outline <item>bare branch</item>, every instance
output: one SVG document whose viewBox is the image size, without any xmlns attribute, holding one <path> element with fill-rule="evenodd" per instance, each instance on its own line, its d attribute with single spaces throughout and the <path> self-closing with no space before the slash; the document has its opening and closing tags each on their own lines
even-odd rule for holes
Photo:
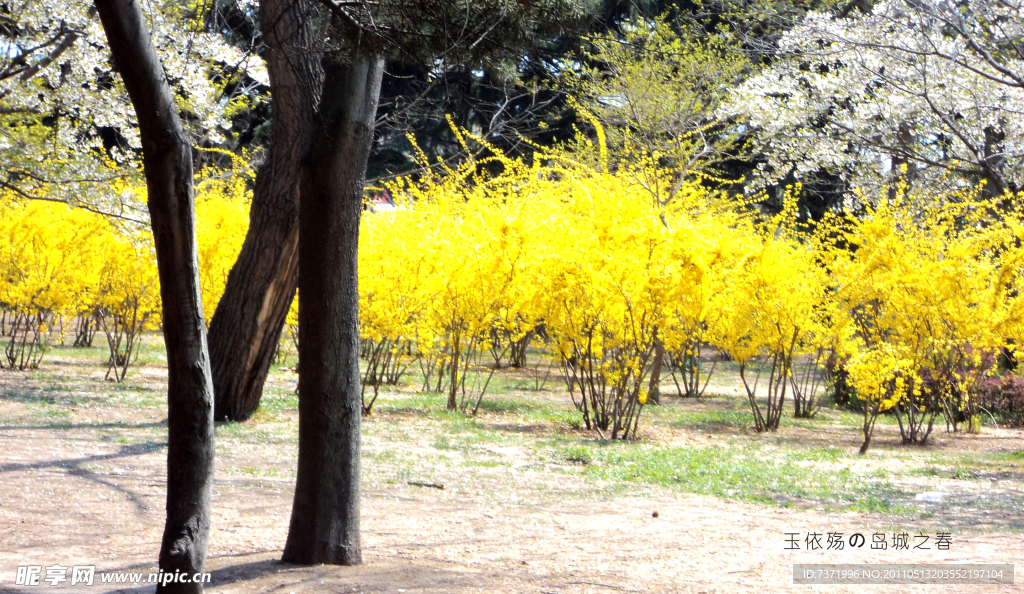
<svg viewBox="0 0 1024 594">
<path fill-rule="evenodd" d="M 122 214 L 104 211 L 97 209 L 86 204 L 81 203 L 59 198 L 55 198 L 31 194 L 16 186 L 0 180 L 0 187 L 11 191 L 27 199 L 47 202 L 60 203 L 106 217 L 109 217 L 144 225 L 149 223 L 147 221 L 136 219 Z"/>
<path fill-rule="evenodd" d="M 364 26 L 347 11 L 345 7 L 362 7 L 366 4 L 362 2 L 337 2 L 334 0 L 316 0 L 321 4 L 338 17 L 348 25 L 358 31 L 362 32 L 368 30 Z"/>
<path fill-rule="evenodd" d="M 20 81 L 25 82 L 32 78 L 40 71 L 54 62 L 80 38 L 81 34 L 77 31 L 70 31 L 65 36 L 62 42 L 44 58 L 23 72 L 20 77 Z M 87 13 L 87 18 L 92 19 L 96 14 L 96 9 L 93 5 Z"/>
</svg>

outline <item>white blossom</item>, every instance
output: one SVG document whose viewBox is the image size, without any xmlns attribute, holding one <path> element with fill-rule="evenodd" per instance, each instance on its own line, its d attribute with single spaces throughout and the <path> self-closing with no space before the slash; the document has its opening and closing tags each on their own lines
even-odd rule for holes
<svg viewBox="0 0 1024 594">
<path fill-rule="evenodd" d="M 887 0 L 875 5 L 870 14 L 838 18 L 829 13 L 812 13 L 782 37 L 775 62 L 734 90 L 722 115 L 739 118 L 756 131 L 755 147 L 764 154 L 768 164 L 755 170 L 755 187 L 772 184 L 792 174 L 799 178 L 820 170 L 841 176 L 851 187 L 873 188 L 893 179 L 892 162 L 904 162 L 913 170 L 913 183 L 948 187 L 974 184 L 982 180 L 1012 188 L 1024 185 L 1024 133 L 1020 125 L 1024 99 L 1024 81 L 1013 77 L 1024 74 L 1024 61 L 1016 51 L 986 56 L 985 49 L 1005 48 L 1004 39 L 1022 39 L 1021 0 L 970 2 L 953 5 L 941 0 L 927 2 Z"/>
<path fill-rule="evenodd" d="M 34 0 L 14 0 L 1 9 L 0 45 L 0 158 L 4 159 L 0 182 L 8 191 L 43 198 L 86 204 L 98 209 L 144 218 L 141 205 L 124 203 L 125 198 L 110 192 L 102 182 L 136 167 L 135 155 L 140 146 L 134 110 L 113 65 L 103 30 L 90 0 L 69 0 L 57 3 Z M 148 3 L 143 3 L 149 19 L 153 41 L 174 90 L 188 130 L 196 140 L 223 141 L 223 134 L 230 129 L 221 77 L 222 72 L 243 73 L 253 82 L 250 88 L 240 88 L 236 92 L 252 92 L 255 86 L 269 84 L 262 59 L 233 47 L 218 35 L 191 30 L 179 4 Z M 116 140 L 127 145 L 118 147 Z"/>
</svg>

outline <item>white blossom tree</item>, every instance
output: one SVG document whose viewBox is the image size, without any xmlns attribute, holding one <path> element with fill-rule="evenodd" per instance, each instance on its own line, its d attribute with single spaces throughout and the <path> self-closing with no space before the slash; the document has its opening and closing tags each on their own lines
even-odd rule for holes
<svg viewBox="0 0 1024 594">
<path fill-rule="evenodd" d="M 871 190 L 902 176 L 911 183 L 953 187 L 985 182 L 985 191 L 994 195 L 1018 188 L 1024 179 L 1024 134 L 1019 113 L 1024 103 L 1024 55 L 1017 49 L 1021 33 L 1020 0 L 967 2 L 887 0 L 862 13 L 844 9 L 839 15 L 815 11 L 781 37 L 772 64 L 737 88 L 723 112 L 743 123 L 753 135 L 753 145 L 762 155 L 751 189 L 822 173 L 840 177 L 849 186 Z"/>
<path fill-rule="evenodd" d="M 0 8 L 0 186 L 26 198 L 62 201 L 109 214 L 145 221 L 145 207 L 109 190 L 109 180 L 136 172 L 140 143 L 137 120 L 124 86 L 112 64 L 108 44 L 91 1 L 77 0 L 55 3 L 38 0 L 17 0 Z M 227 113 L 256 86 L 269 84 L 261 58 L 228 43 L 221 35 L 200 30 L 194 15 L 188 13 L 185 5 L 166 1 L 144 4 L 150 31 L 193 143 L 221 141 L 231 125 Z"/>
</svg>

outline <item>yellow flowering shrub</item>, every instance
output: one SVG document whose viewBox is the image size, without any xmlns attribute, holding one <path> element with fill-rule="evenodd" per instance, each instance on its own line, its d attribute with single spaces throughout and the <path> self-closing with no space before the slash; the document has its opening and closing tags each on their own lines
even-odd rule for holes
<svg viewBox="0 0 1024 594">
<path fill-rule="evenodd" d="M 868 208 L 861 217 L 831 218 L 819 233 L 821 258 L 834 278 L 836 306 L 850 315 L 862 351 L 875 354 L 857 365 L 881 365 L 881 352 L 898 364 L 903 382 L 895 382 L 891 361 L 878 372 L 859 371 L 853 384 L 868 408 L 890 409 L 897 419 L 904 443 L 925 443 L 937 415 L 944 414 L 955 430 L 959 418 L 966 418 L 969 431 L 978 430 L 975 385 L 990 369 L 991 354 L 1020 343 L 1021 217 L 1018 200 L 982 200 L 975 191 L 950 195 L 909 194 L 900 186 L 892 199 Z M 930 389 L 924 389 L 911 377 L 930 379 Z M 889 386 L 890 392 L 879 392 L 878 386 Z"/>
<path fill-rule="evenodd" d="M 250 184 L 255 177 L 245 161 L 231 154 L 233 166 L 229 168 L 209 167 L 198 173 L 195 186 L 195 201 L 197 228 L 197 242 L 200 270 L 200 282 L 205 318 L 208 325 L 224 292 L 230 270 L 238 256 L 248 230 L 249 212 L 252 195 Z"/>
<path fill-rule="evenodd" d="M 672 176 L 649 161 L 624 166 L 609 174 L 603 150 L 597 145 L 599 167 L 560 150 L 538 152 L 531 164 L 497 155 L 478 162 L 471 159 L 458 168 L 416 179 L 402 179 L 386 186 L 399 206 L 394 212 L 366 214 L 360 254 L 361 323 L 364 340 L 395 345 L 402 339 L 415 343 L 425 378 L 424 388 L 448 391 L 450 409 L 476 410 L 494 367 L 487 371 L 478 361 L 485 348 L 501 353 L 533 332 L 543 337 L 547 352 L 559 363 L 571 395 L 587 427 L 620 439 L 636 435 L 640 411 L 647 401 L 647 385 L 658 337 L 676 351 L 706 339 L 717 330 L 714 304 L 728 277 L 726 270 L 738 257 L 750 226 L 736 210 L 725 207 L 696 182 L 677 187 L 671 202 L 652 195 L 649 179 Z M 474 368 L 485 370 L 483 386 L 467 391 L 465 382 Z M 463 135 L 464 142 L 483 142 Z"/>
<path fill-rule="evenodd" d="M 148 228 L 142 229 L 121 229 L 119 233 L 110 233 L 104 240 L 104 256 L 96 297 L 97 318 L 108 343 L 109 353 L 107 377 L 113 376 L 118 383 L 123 380 L 130 365 L 137 359 L 139 342 L 144 331 L 156 328 L 159 321 L 160 309 L 160 288 L 152 236 Z"/>
<path fill-rule="evenodd" d="M 58 203 L 34 201 L 16 202 L 13 196 L 1 196 L 0 201 L 0 305 L 3 309 L 2 333 L 6 342 L 4 356 L 0 363 L 12 368 L 23 369 L 37 367 L 47 348 L 51 327 L 60 316 L 81 314 L 93 306 L 99 273 L 105 253 L 104 239 L 107 223 L 95 215 Z"/>
<path fill-rule="evenodd" d="M 521 162 L 495 157 L 505 167 L 501 175 L 489 176 L 476 171 L 482 164 L 471 160 L 443 175 L 397 180 L 386 187 L 399 203 L 395 212 L 367 213 L 361 228 L 360 265 L 361 335 L 371 346 L 364 349 L 372 364 L 379 362 L 381 349 L 385 360 L 406 368 L 412 355 L 411 342 L 416 342 L 425 387 L 448 393 L 448 409 L 477 410 L 494 368 L 481 385 L 466 384 L 480 366 L 481 355 L 497 344 L 496 336 L 506 337 L 504 349 L 533 329 L 534 316 L 527 311 L 533 289 L 524 275 L 527 270 L 526 226 L 532 224 L 532 195 L 517 191 L 530 170 Z"/>
<path fill-rule="evenodd" d="M 799 238 L 792 229 L 796 202 L 790 196 L 782 213 L 757 228 L 746 240 L 746 252 L 738 267 L 730 274 L 729 296 L 723 305 L 724 329 L 717 342 L 740 366 L 740 376 L 753 412 L 756 431 L 773 431 L 778 428 L 787 393 L 794 399 L 798 416 L 804 410 L 810 415 L 814 406 L 813 395 L 802 393 L 795 372 L 798 358 L 817 354 L 828 343 L 835 320 L 828 307 L 828 278 L 825 270 L 820 267 L 813 247 Z"/>
<path fill-rule="evenodd" d="M 102 329 L 109 345 L 108 376 L 121 381 L 137 354 L 138 342 L 143 332 L 157 327 L 160 317 L 160 292 L 152 236 L 148 226 L 97 214 L 60 203 L 30 200 L 7 194 L 0 196 L 0 332 L 5 344 L 5 354 L 0 364 L 19 369 L 37 367 L 48 346 L 51 331 L 57 321 L 75 320 L 75 345 L 90 346 L 92 334 Z M 247 230 L 250 193 L 247 186 L 248 168 L 236 161 L 238 170 L 209 168 L 200 173 L 197 180 L 197 230 L 204 310 L 209 314 L 214 311 Z M 145 188 L 127 180 L 114 180 L 110 188 L 115 194 L 134 195 L 134 200 L 145 202 Z"/>
<path fill-rule="evenodd" d="M 610 432 L 610 438 L 635 436 L 639 413 L 648 398 L 646 380 L 652 363 L 657 328 L 663 324 L 669 305 L 684 284 L 675 281 L 671 272 L 672 233 L 659 219 L 658 212 L 629 176 L 577 171 L 571 182 L 563 184 L 558 193 L 564 196 L 560 215 L 548 223 L 546 250 L 542 251 L 537 275 L 539 311 L 571 391 L 588 429 Z"/>
<path fill-rule="evenodd" d="M 809 233 L 798 230 L 793 187 L 779 215 L 764 218 L 749 206 L 709 191 L 701 179 L 682 180 L 658 160 L 626 152 L 621 162 L 611 163 L 597 119 L 589 118 L 600 134 L 596 145 L 579 136 L 568 150 L 539 147 L 531 160 L 511 159 L 464 131 L 454 130 L 469 154 L 489 154 L 452 168 L 439 164 L 373 189 L 393 197 L 395 209 L 368 208 L 361 223 L 359 275 L 365 413 L 371 412 L 381 384 L 397 384 L 409 368 L 420 366 L 424 389 L 445 392 L 449 409 L 476 413 L 498 365 L 524 357 L 526 345 L 535 344 L 559 368 L 584 426 L 612 439 L 634 438 L 660 362 L 667 364 L 681 395 L 699 396 L 709 377 L 699 366 L 701 349 L 711 345 L 737 361 L 757 431 L 776 430 L 787 399 L 794 400 L 793 416 L 812 416 L 817 409 L 816 387 L 822 359 L 845 360 L 850 383 L 863 403 L 865 451 L 879 414 L 893 414 L 906 443 L 925 443 L 938 417 L 977 430 L 976 388 L 999 350 L 1009 354 L 1024 341 L 1024 221 L 1018 196 L 982 201 L 975 192 L 944 195 L 898 190 L 861 213 L 829 216 Z M 0 329 L 6 348 L 3 366 L 22 368 L 38 365 L 56 319 L 91 320 L 104 330 L 109 346 L 108 374 L 121 381 L 133 359 L 142 332 L 159 324 L 159 288 L 151 235 L 146 227 L 50 203 L 24 202 L 7 195 L 0 200 Z M 204 310 L 213 313 L 247 230 L 251 172 L 237 159 L 230 168 L 203 170 L 197 178 L 197 229 Z M 297 299 L 288 314 L 289 335 L 296 341 Z M 142 194 L 146 189 L 126 183 L 114 191 Z"/>
<path fill-rule="evenodd" d="M 902 402 L 908 392 L 920 394 L 920 382 L 915 370 L 915 362 L 897 347 L 885 342 L 857 352 L 846 367 L 850 383 L 856 388 L 858 397 L 864 401 L 862 427 L 864 440 L 859 453 L 864 454 L 869 447 L 875 423 L 880 413 L 890 410 Z"/>
</svg>

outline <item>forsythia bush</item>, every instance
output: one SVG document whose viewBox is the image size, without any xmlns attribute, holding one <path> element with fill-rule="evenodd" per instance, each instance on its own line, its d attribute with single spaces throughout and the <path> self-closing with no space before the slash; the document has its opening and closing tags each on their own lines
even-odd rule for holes
<svg viewBox="0 0 1024 594">
<path fill-rule="evenodd" d="M 787 392 L 793 398 L 796 416 L 811 416 L 815 395 L 802 392 L 797 365 L 800 356 L 815 355 L 832 343 L 831 334 L 834 317 L 828 306 L 828 277 L 816 261 L 816 255 L 812 249 L 798 240 L 787 227 L 788 209 L 746 238 L 746 254 L 730 275 L 731 285 L 726 291 L 729 300 L 724 304 L 724 330 L 717 342 L 740 366 L 740 375 L 754 415 L 755 427 L 758 431 L 778 429 Z M 759 405 L 757 388 L 767 370 L 764 410 Z M 750 380 L 748 367 L 757 367 L 756 379 Z"/>
<path fill-rule="evenodd" d="M 558 364 L 585 426 L 616 439 L 635 436 L 659 350 L 690 365 L 687 392 L 698 392 L 700 376 L 692 367 L 702 343 L 723 347 L 745 363 L 771 361 L 773 403 L 765 417 L 749 389 L 759 429 L 775 429 L 785 394 L 798 388 L 786 379 L 792 374 L 794 357 L 817 350 L 822 342 L 826 277 L 808 246 L 802 247 L 790 232 L 781 234 L 760 230 L 750 215 L 693 181 L 676 184 L 669 174 L 643 158 L 608 173 L 607 156 L 599 143 L 592 160 L 557 151 L 539 151 L 531 164 L 496 156 L 433 176 L 399 180 L 386 186 L 398 203 L 397 211 L 369 214 L 362 225 L 360 266 L 361 320 L 364 339 L 391 350 L 394 358 L 419 358 L 427 388 L 447 391 L 449 409 L 477 410 L 488 381 L 467 390 L 467 380 L 485 350 L 501 352 L 525 336 L 537 335 Z"/>
<path fill-rule="evenodd" d="M 148 226 L 95 214 L 59 203 L 21 200 L 17 195 L 0 195 L 0 332 L 6 347 L 0 365 L 18 369 L 37 368 L 56 328 L 63 334 L 67 321 L 77 321 L 75 345 L 90 346 L 94 332 L 102 331 L 107 339 L 109 352 L 107 376 L 121 382 L 135 357 L 142 332 L 157 327 L 160 317 L 160 292 L 152 236 Z M 241 247 L 247 228 L 249 196 L 244 165 L 238 169 L 206 169 L 198 177 L 196 187 L 197 229 L 204 310 L 211 315 L 225 287 L 227 275 Z M 115 182 L 112 190 L 144 199 L 145 187 L 121 186 Z"/>
<path fill-rule="evenodd" d="M 491 375 L 479 385 L 467 383 L 483 354 L 502 343 L 504 349 L 533 329 L 536 316 L 532 312 L 533 278 L 526 278 L 528 259 L 537 254 L 528 241 L 535 241 L 541 229 L 529 228 L 550 205 L 539 201 L 544 195 L 529 191 L 520 196 L 517 190 L 531 175 L 531 169 L 520 162 L 496 158 L 505 171 L 494 177 L 477 175 L 477 163 L 470 162 L 439 177 L 425 177 L 419 181 L 399 180 L 388 187 L 400 202 L 397 212 L 368 214 L 362 226 L 360 263 L 361 324 L 363 339 L 391 350 L 401 366 L 407 366 L 415 343 L 424 378 L 424 387 L 447 392 L 449 409 L 476 410 Z"/>
<path fill-rule="evenodd" d="M 812 416 L 820 404 L 817 394 L 822 361 L 845 361 L 845 375 L 863 403 L 864 452 L 880 413 L 896 417 L 904 443 L 925 443 L 938 417 L 973 432 L 978 426 L 980 388 L 994 372 L 995 353 L 1011 354 L 1024 340 L 1024 217 L 1019 196 L 982 200 L 977 192 L 938 195 L 898 188 L 861 212 L 832 215 L 809 230 L 799 228 L 795 207 L 798 188 L 791 188 L 781 213 L 770 217 L 661 167 L 659 157 L 626 156 L 612 168 L 604 144 L 575 140 L 576 152 L 538 147 L 531 162 L 508 158 L 465 132 L 455 131 L 467 149 L 474 142 L 492 155 L 451 168 L 435 166 L 372 190 L 392 196 L 396 207 L 385 212 L 367 211 L 361 226 L 359 278 L 364 390 L 364 411 L 370 414 L 381 383 L 395 384 L 415 365 L 422 371 L 423 389 L 447 393 L 448 409 L 476 413 L 496 368 L 505 360 L 521 366 L 527 344 L 540 347 L 559 367 L 584 426 L 610 438 L 634 438 L 663 366 L 683 378 L 680 395 L 698 396 L 709 378 L 700 367 L 700 348 L 716 348 L 737 362 L 757 431 L 776 430 L 788 399 L 795 416 Z M 58 320 L 79 320 L 78 330 L 101 327 L 110 345 L 109 373 L 122 380 L 143 332 L 159 321 L 159 293 L 151 236 L 143 226 L 107 219 L 59 204 L 26 202 L 4 195 L 0 205 L 0 330 L 6 344 L 2 365 L 24 369 L 38 364 Z M 250 174 L 244 165 L 203 171 L 197 183 L 198 240 L 205 312 L 212 314 L 246 233 Z M 294 302 L 287 321 L 294 341 L 297 306 Z"/>
<path fill-rule="evenodd" d="M 203 308 L 207 324 L 214 313 L 226 286 L 228 275 L 240 251 L 248 230 L 251 196 L 250 183 L 255 176 L 245 160 L 228 152 L 234 166 L 229 169 L 208 167 L 199 173 L 195 186 L 195 200 L 200 278 Z"/>
<path fill-rule="evenodd" d="M 137 357 L 139 341 L 144 331 L 156 327 L 159 320 L 160 303 L 159 282 L 155 261 L 155 253 L 151 235 L 147 229 L 116 229 L 108 227 L 104 243 L 104 261 L 99 282 L 96 286 L 94 308 L 92 312 L 108 342 L 109 354 L 107 378 L 112 375 L 119 382 L 123 380 L 129 367 Z"/>
<path fill-rule="evenodd" d="M 907 195 L 905 189 L 858 216 L 833 216 L 806 232 L 798 230 L 793 187 L 781 214 L 766 218 L 710 192 L 694 181 L 677 184 L 652 162 L 620 163 L 612 173 L 600 144 L 587 156 L 540 150 L 531 164 L 498 156 L 418 179 L 402 179 L 386 186 L 399 207 L 393 212 L 367 214 L 362 229 L 360 272 L 363 336 L 373 346 L 366 354 L 404 369 L 418 359 L 425 376 L 424 389 L 447 390 L 449 408 L 476 409 L 487 385 L 466 389 L 474 366 L 488 379 L 493 371 L 478 362 L 485 349 L 500 353 L 519 338 L 533 336 L 560 365 L 566 384 L 586 426 L 616 439 L 635 436 L 660 348 L 670 368 L 682 371 L 687 394 L 700 393 L 699 350 L 705 344 L 726 352 L 738 363 L 758 431 L 777 429 L 786 400 L 792 399 L 794 416 L 812 416 L 820 405 L 816 396 L 824 360 L 847 360 L 850 380 L 864 403 L 865 451 L 878 415 L 889 410 L 897 418 L 905 443 L 923 443 L 937 414 L 951 422 L 977 423 L 975 386 L 990 370 L 991 352 L 1021 343 L 1024 310 L 1022 278 L 1024 219 L 1011 198 L 985 203 L 972 194 L 951 196 Z M 925 375 L 941 389 L 925 390 Z"/>
<path fill-rule="evenodd" d="M 865 402 L 865 446 L 870 442 L 870 431 L 879 412 L 890 410 L 897 419 L 904 443 L 925 443 L 939 414 L 955 427 L 962 418 L 971 432 L 978 428 L 977 387 L 982 378 L 993 372 L 994 352 L 1020 344 L 1024 331 L 1021 321 L 1024 314 L 1024 223 L 1020 197 L 1006 196 L 996 200 L 981 200 L 975 192 L 950 195 L 909 194 L 901 186 L 893 197 L 857 217 L 832 217 L 819 230 L 819 253 L 837 288 L 832 299 L 857 329 L 847 347 L 853 354 L 849 370 L 851 383 Z M 922 378 L 928 378 L 931 389 L 924 388 Z"/>
<path fill-rule="evenodd" d="M 20 369 L 37 367 L 47 347 L 51 328 L 59 315 L 84 313 L 95 306 L 95 291 L 106 260 L 104 236 L 107 226 L 105 221 L 89 213 L 72 209 L 64 205 L 45 202 L 14 203 L 9 195 L 0 200 L 0 304 L 3 308 L 1 329 L 6 342 L 4 356 L 0 361 L 0 365 Z"/>
</svg>

